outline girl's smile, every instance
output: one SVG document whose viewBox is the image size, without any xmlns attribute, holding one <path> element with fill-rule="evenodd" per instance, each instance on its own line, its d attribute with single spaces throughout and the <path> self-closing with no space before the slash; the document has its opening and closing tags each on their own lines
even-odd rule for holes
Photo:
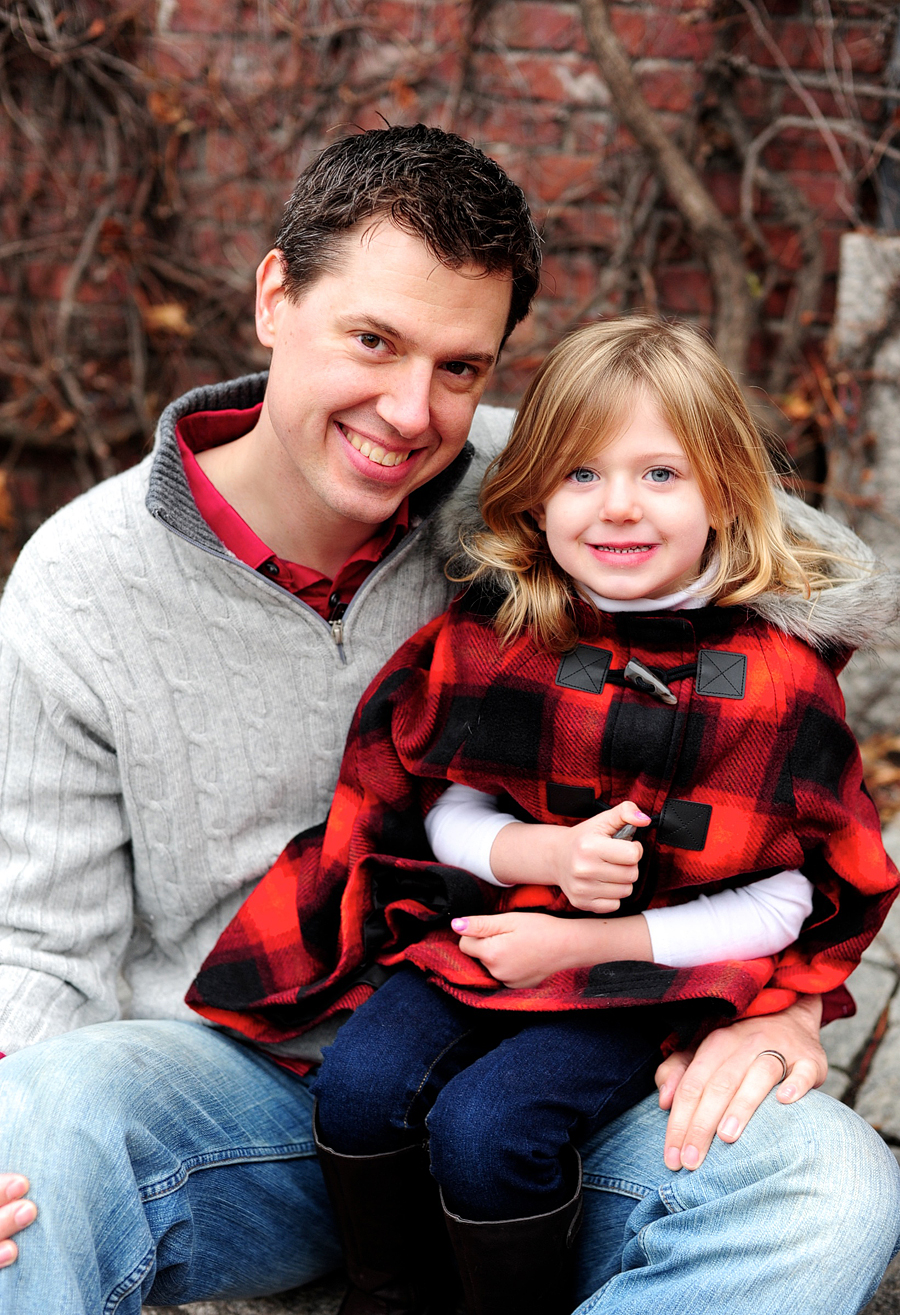
<svg viewBox="0 0 900 1315">
<path fill-rule="evenodd" d="M 698 578 L 710 528 L 710 519 L 699 486 L 681 444 L 649 396 L 639 394 L 626 429 L 570 474 L 534 513 L 555 560 L 579 586 L 601 596 L 621 600 L 665 597 Z"/>
</svg>

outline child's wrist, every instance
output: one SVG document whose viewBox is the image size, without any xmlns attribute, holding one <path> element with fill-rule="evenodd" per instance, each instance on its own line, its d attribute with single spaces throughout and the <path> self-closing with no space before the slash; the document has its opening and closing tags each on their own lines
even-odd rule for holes
<svg viewBox="0 0 900 1315">
<path fill-rule="evenodd" d="M 561 866 L 560 857 L 567 828 L 544 824 L 531 824 L 511 822 L 499 831 L 492 844 L 489 857 L 491 870 L 496 880 L 508 885 L 527 884 L 559 885 L 558 873 Z"/>
<path fill-rule="evenodd" d="M 573 929 L 567 967 L 591 967 L 599 963 L 624 960 L 653 961 L 648 924 L 641 913 L 621 918 L 609 919 L 594 917 L 565 920 Z"/>
</svg>

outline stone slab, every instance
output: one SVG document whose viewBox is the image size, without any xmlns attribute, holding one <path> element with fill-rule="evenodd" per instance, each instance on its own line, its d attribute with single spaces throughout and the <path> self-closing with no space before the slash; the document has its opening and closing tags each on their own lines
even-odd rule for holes
<svg viewBox="0 0 900 1315">
<path fill-rule="evenodd" d="M 864 963 L 877 964 L 900 974 L 900 898 L 894 902 L 882 927 L 874 940 L 864 953 L 863 959 Z"/>
<path fill-rule="evenodd" d="M 848 979 L 847 984 L 857 1005 L 857 1015 L 847 1019 L 838 1019 L 823 1029 L 821 1038 L 830 1064 L 846 1071 L 860 1058 L 881 1015 L 896 989 L 897 973 L 892 969 L 865 959 Z"/>
<path fill-rule="evenodd" d="M 900 1315 L 900 1255 L 890 1263 L 879 1288 L 872 1300 L 861 1310 L 860 1315 Z"/>
<path fill-rule="evenodd" d="M 867 1077 L 860 1090 L 855 1105 L 857 1112 L 892 1142 L 900 1142 L 900 996 L 895 996 L 890 1007 L 888 1029 L 876 1053 Z"/>
<path fill-rule="evenodd" d="M 900 483 L 895 476 L 900 462 L 900 332 L 892 321 L 894 296 L 900 284 L 900 237 L 877 234 L 849 233 L 842 236 L 836 313 L 831 338 L 833 360 L 867 372 L 858 435 L 869 432 L 875 439 L 874 451 L 862 458 L 858 442 L 847 444 L 835 437 L 829 447 L 829 494 L 824 509 L 849 523 L 891 570 L 900 571 Z M 900 639 L 896 627 L 885 632 L 872 652 L 857 654 L 841 677 L 851 725 L 859 737 L 898 727 L 896 690 L 900 684 Z M 855 500 L 861 495 L 873 501 L 865 506 Z"/>
<path fill-rule="evenodd" d="M 278 1296 L 255 1299 L 200 1302 L 178 1307 L 143 1307 L 147 1315 L 336 1315 L 342 1297 L 346 1288 L 346 1278 L 339 1272 L 320 1281 Z"/>
</svg>

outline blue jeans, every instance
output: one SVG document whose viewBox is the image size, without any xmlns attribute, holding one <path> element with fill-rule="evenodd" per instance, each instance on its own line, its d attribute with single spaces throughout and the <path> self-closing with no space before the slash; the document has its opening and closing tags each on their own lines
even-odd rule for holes
<svg viewBox="0 0 900 1315">
<path fill-rule="evenodd" d="M 423 1139 L 427 1124 L 432 1171 L 451 1210 L 469 1220 L 506 1220 L 549 1213 L 572 1197 L 573 1183 L 565 1180 L 559 1154 L 570 1140 L 581 1140 L 652 1091 L 661 1038 L 671 1030 L 653 1012 L 637 1010 L 507 1013 L 468 1007 L 429 982 L 421 972 L 405 964 L 348 1020 L 327 1052 L 314 1088 L 321 1136 L 328 1147 L 346 1155 L 372 1155 L 403 1148 Z"/>
<path fill-rule="evenodd" d="M 1 1315 L 138 1315 L 142 1299 L 160 1304 L 265 1294 L 309 1281 L 339 1264 L 339 1250 L 314 1152 L 308 1087 L 249 1049 L 197 1023 L 145 1022 L 101 1024 L 48 1041 L 0 1061 L 0 1164 L 29 1175 L 39 1220 L 20 1236 L 20 1260 L 0 1273 Z M 665 1120 L 652 1097 L 601 1130 L 583 1146 L 587 1212 L 578 1247 L 580 1315 L 854 1315 L 875 1289 L 900 1232 L 900 1172 L 889 1150 L 854 1113 L 815 1092 L 792 1107 L 766 1101 L 736 1146 L 717 1143 L 698 1172 L 671 1174 L 661 1161 Z"/>
</svg>

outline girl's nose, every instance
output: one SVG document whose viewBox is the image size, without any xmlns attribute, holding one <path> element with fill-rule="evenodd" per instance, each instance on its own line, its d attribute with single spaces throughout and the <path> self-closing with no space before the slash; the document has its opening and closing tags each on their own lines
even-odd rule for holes
<svg viewBox="0 0 900 1315">
<path fill-rule="evenodd" d="M 642 518 L 642 511 L 638 498 L 629 480 L 612 478 L 603 485 L 600 503 L 600 514 L 603 519 L 617 524 L 635 522 Z"/>
</svg>

